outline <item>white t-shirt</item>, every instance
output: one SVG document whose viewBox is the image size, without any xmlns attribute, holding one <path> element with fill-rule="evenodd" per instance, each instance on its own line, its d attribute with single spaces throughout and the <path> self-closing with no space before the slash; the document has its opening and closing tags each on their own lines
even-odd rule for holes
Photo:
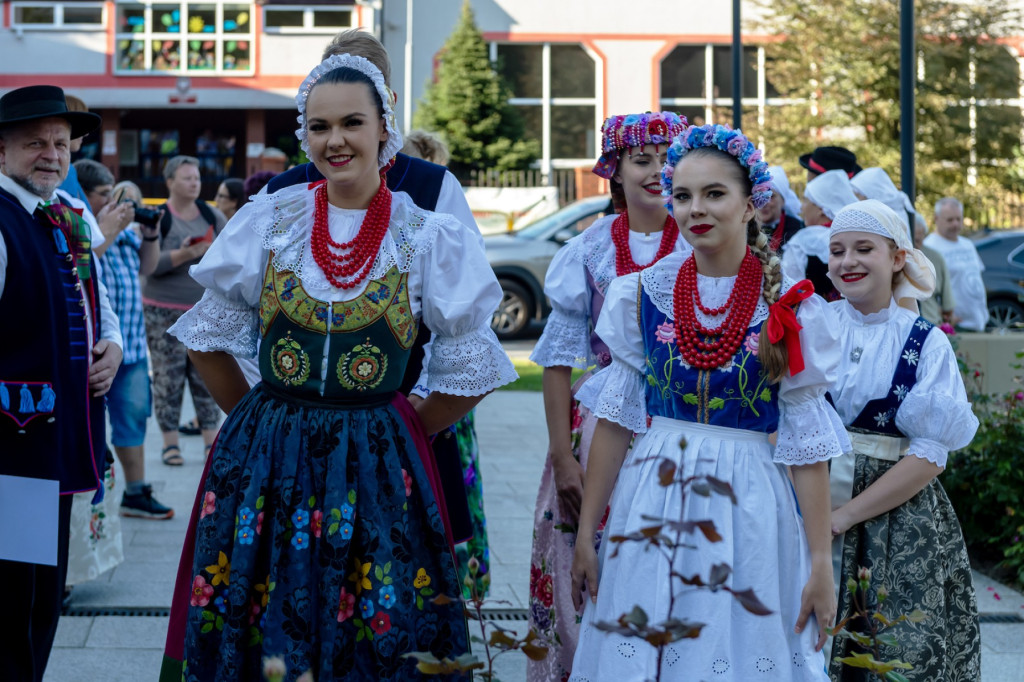
<svg viewBox="0 0 1024 682">
<path fill-rule="evenodd" d="M 989 318 L 985 288 L 981 274 L 985 268 L 974 244 L 963 236 L 958 236 L 956 241 L 949 240 L 933 232 L 925 238 L 924 245 L 936 250 L 944 257 L 949 273 L 955 302 L 954 307 L 954 315 L 961 318 L 960 326 L 966 329 L 983 332 Z"/>
</svg>

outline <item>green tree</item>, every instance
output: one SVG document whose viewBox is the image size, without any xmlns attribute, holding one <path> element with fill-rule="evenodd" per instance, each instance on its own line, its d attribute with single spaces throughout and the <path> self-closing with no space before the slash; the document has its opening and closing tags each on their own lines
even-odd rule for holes
<svg viewBox="0 0 1024 682">
<path fill-rule="evenodd" d="M 762 33 L 783 38 L 765 44 L 769 78 L 781 96 L 795 103 L 771 108 L 765 115 L 769 158 L 797 171 L 796 158 L 819 144 L 838 143 L 854 150 L 863 166 L 882 166 L 899 182 L 901 116 L 899 82 L 899 0 L 822 0 L 814 4 L 799 0 L 756 0 L 762 13 L 755 28 Z M 967 178 L 971 144 L 969 101 L 1017 98 L 1020 78 L 1016 61 L 999 39 L 1020 33 L 1020 13 L 1003 0 L 916 0 L 916 47 L 918 52 L 916 98 L 916 157 L 918 196 L 921 207 L 942 195 L 953 193 L 970 200 L 1010 185 L 1006 166 L 1014 162 L 1014 149 L 1020 145 L 1021 117 L 1019 108 L 992 104 L 978 105 L 975 146 L 978 172 L 978 186 L 968 187 Z"/>
<path fill-rule="evenodd" d="M 448 145 L 451 155 L 450 168 L 458 178 L 467 179 L 470 171 L 489 169 L 503 170 L 524 169 L 540 156 L 537 141 L 523 139 L 524 129 L 520 114 L 508 103 L 510 91 L 489 60 L 487 46 L 475 22 L 473 13 L 468 0 L 463 5 L 459 22 L 445 44 L 434 82 L 429 84 L 413 118 L 415 127 L 438 133 Z"/>
</svg>

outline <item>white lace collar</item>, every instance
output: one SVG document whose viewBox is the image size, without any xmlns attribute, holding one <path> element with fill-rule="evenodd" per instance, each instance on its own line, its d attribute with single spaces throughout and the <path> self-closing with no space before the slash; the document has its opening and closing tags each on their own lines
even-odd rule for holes
<svg viewBox="0 0 1024 682">
<path fill-rule="evenodd" d="M 841 305 L 850 320 L 854 323 L 863 326 L 867 326 L 887 323 L 891 319 L 898 314 L 901 309 L 894 299 L 890 299 L 889 305 L 882 309 L 873 313 L 865 314 L 858 311 L 847 299 L 842 299 Z"/>
<path fill-rule="evenodd" d="M 594 222 L 581 234 L 571 240 L 565 248 L 571 248 L 571 257 L 585 266 L 593 279 L 600 293 L 604 294 L 612 280 L 617 277 L 616 264 L 616 252 L 611 233 L 611 226 L 618 215 L 607 215 Z M 675 248 L 677 252 L 687 246 L 680 236 L 677 240 Z M 650 237 L 660 240 L 662 232 L 650 233 Z"/>
<path fill-rule="evenodd" d="M 658 310 L 670 318 L 674 320 L 673 293 L 676 279 L 679 270 L 688 254 L 673 253 L 640 273 L 641 281 L 646 292 Z M 704 305 L 708 307 L 717 307 L 723 305 L 728 299 L 736 276 L 719 278 L 702 276 L 698 273 L 697 285 Z M 761 295 L 748 327 L 753 327 L 767 319 L 769 312 L 768 304 Z M 699 321 L 706 326 L 713 327 L 722 323 L 723 316 L 710 317 L 697 309 L 696 313 Z M 782 293 L 787 291 L 796 283 L 788 278 L 783 278 Z M 764 283 L 759 281 L 759 287 Z"/>
<path fill-rule="evenodd" d="M 272 194 L 257 195 L 253 200 L 253 217 L 249 226 L 260 237 L 262 246 L 273 254 L 272 264 L 276 271 L 293 271 L 308 288 L 326 290 L 334 288 L 314 260 L 311 245 L 315 192 L 303 185 L 286 188 Z M 429 212 L 417 207 L 405 192 L 393 192 L 390 225 L 368 276 L 370 280 L 382 278 L 395 265 L 401 272 L 408 272 L 415 257 L 431 249 L 438 230 L 447 221 L 455 221 L 451 216 Z M 331 209 L 328 220 L 333 224 L 337 221 L 361 222 L 366 210 Z"/>
</svg>

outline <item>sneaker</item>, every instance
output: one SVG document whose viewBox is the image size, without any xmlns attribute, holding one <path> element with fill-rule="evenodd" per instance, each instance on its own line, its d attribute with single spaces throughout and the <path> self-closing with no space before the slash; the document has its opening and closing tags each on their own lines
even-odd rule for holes
<svg viewBox="0 0 1024 682">
<path fill-rule="evenodd" d="M 119 512 L 121 516 L 159 520 L 171 519 L 174 515 L 174 510 L 159 503 L 152 495 L 152 486 L 146 485 L 141 493 L 135 495 L 123 494 Z"/>
</svg>

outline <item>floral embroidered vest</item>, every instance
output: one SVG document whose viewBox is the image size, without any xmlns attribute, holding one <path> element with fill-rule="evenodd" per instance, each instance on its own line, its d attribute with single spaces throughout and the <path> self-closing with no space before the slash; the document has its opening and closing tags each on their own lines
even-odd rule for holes
<svg viewBox="0 0 1024 682">
<path fill-rule="evenodd" d="M 393 267 L 382 279 L 370 281 L 362 294 L 353 300 L 331 304 L 311 297 L 304 289 L 298 276 L 290 271 L 277 271 L 268 262 L 260 303 L 260 343 L 259 362 L 262 379 L 270 386 L 304 399 L 319 400 L 323 398 L 349 400 L 386 395 L 399 389 L 418 328 L 411 311 L 406 274 Z M 321 380 L 322 368 L 326 362 L 326 381 Z M 325 358 L 325 337 L 330 335 L 327 351 Z"/>
<path fill-rule="evenodd" d="M 658 309 L 641 286 L 639 297 L 639 322 L 644 340 L 646 364 L 645 370 L 647 411 L 650 415 L 718 426 L 770 433 L 778 429 L 779 410 L 777 396 L 778 384 L 770 383 L 758 360 L 758 338 L 763 322 L 750 327 L 730 365 L 706 371 L 686 365 L 676 344 L 673 321 Z"/>
</svg>

